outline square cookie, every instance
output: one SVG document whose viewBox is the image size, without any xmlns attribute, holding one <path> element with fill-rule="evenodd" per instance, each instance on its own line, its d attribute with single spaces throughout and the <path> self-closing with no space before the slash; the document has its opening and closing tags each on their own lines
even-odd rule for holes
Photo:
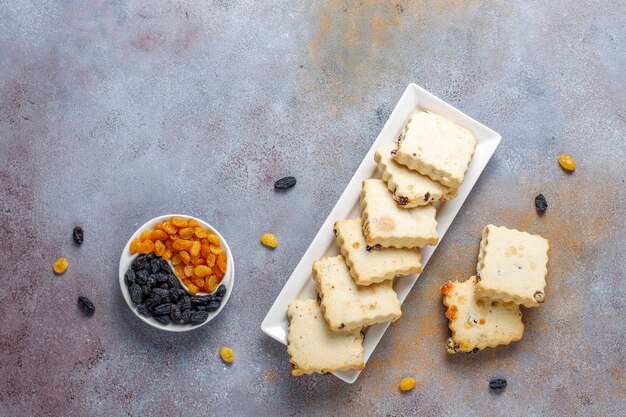
<svg viewBox="0 0 626 417">
<path fill-rule="evenodd" d="M 499 345 L 506 345 L 513 341 L 519 341 L 523 335 L 524 327 L 519 306 L 513 303 L 505 303 L 476 298 L 475 291 L 476 276 L 473 276 L 463 283 L 448 281 L 441 289 L 443 296 L 443 304 L 447 307 L 446 316 L 449 320 L 449 327 L 451 331 L 451 336 L 447 341 L 446 346 L 448 353 L 465 352 L 476 352 L 487 347 L 495 347 Z"/>
<path fill-rule="evenodd" d="M 334 230 L 337 242 L 348 266 L 351 274 L 357 285 L 369 285 L 392 279 L 397 276 L 421 273 L 421 255 L 416 249 L 405 249 L 387 248 L 375 249 L 368 247 L 363 236 L 361 218 L 356 219 L 339 221 L 334 223 Z"/>
<path fill-rule="evenodd" d="M 361 193 L 362 225 L 366 244 L 371 247 L 378 245 L 384 248 L 421 248 L 427 245 L 436 245 L 438 238 L 436 216 L 436 210 L 434 206 L 430 205 L 404 209 L 399 207 L 394 201 L 391 194 L 384 181 L 379 179 L 363 180 Z"/>
<path fill-rule="evenodd" d="M 394 157 L 395 161 L 435 180 L 448 187 L 458 188 L 463 180 L 476 146 L 476 139 L 470 131 L 439 115 L 430 112 L 416 111 L 411 117 L 399 139 L 398 149 Z"/>
<path fill-rule="evenodd" d="M 367 286 L 357 286 L 342 256 L 330 257 L 325 257 L 313 263 L 313 277 L 316 283 L 316 288 L 320 298 L 320 305 L 330 329 L 334 331 L 347 332 L 359 330 L 363 327 L 382 322 L 396 321 L 402 314 L 398 298 L 392 287 L 394 281 L 390 280 Z"/>
<path fill-rule="evenodd" d="M 334 372 L 340 370 L 355 369 L 360 370 L 364 368 L 363 349 L 363 336 L 359 330 L 349 333 L 340 333 L 331 331 L 328 327 L 320 307 L 316 300 L 295 300 L 289 304 L 288 311 L 289 326 L 288 333 L 288 352 L 292 366 L 292 374 L 297 377 L 305 374 Z"/>
<path fill-rule="evenodd" d="M 479 279 L 476 290 L 479 297 L 507 302 L 511 301 L 528 307 L 535 307 L 544 302 L 548 258 L 549 242 L 542 237 L 513 229 L 489 225 L 484 228 L 480 248 L 477 267 Z"/>
<path fill-rule="evenodd" d="M 375 159 L 389 190 L 393 193 L 393 197 L 397 204 L 406 208 L 410 208 L 429 204 L 430 202 L 437 201 L 449 200 L 453 198 L 457 195 L 458 189 L 447 187 L 432 179 L 408 168 L 396 162 L 393 158 L 397 150 L 397 143 L 392 143 L 378 149 L 375 154 Z"/>
</svg>

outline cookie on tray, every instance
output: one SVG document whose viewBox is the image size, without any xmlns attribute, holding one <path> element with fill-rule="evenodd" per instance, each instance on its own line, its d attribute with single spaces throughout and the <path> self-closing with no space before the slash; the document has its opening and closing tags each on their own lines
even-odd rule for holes
<svg viewBox="0 0 626 417">
<path fill-rule="evenodd" d="M 334 257 L 325 257 L 313 263 L 313 277 L 316 283 L 316 287 L 320 300 L 320 305 L 330 329 L 334 331 L 349 332 L 377 323 L 394 321 L 401 317 L 402 313 L 397 295 L 392 287 L 394 281 L 390 280 L 367 286 L 358 286 L 353 279 L 342 255 Z"/>
<path fill-rule="evenodd" d="M 508 344 L 521 339 L 523 335 L 524 327 L 519 306 L 511 302 L 505 303 L 476 298 L 475 290 L 477 277 L 473 276 L 466 281 L 461 283 L 457 281 L 447 282 L 441 289 L 443 296 L 443 304 L 447 307 L 446 316 L 449 320 L 449 327 L 451 331 L 451 336 L 447 341 L 446 346 L 448 353 L 465 352 L 476 352 L 485 348 Z"/>
<path fill-rule="evenodd" d="M 368 246 L 363 235 L 361 218 L 338 221 L 334 223 L 334 230 L 337 242 L 348 266 L 351 274 L 357 285 L 370 285 L 392 279 L 397 276 L 415 274 L 421 272 L 421 254 L 415 249 L 382 248 L 378 249 Z"/>
<path fill-rule="evenodd" d="M 423 111 L 416 111 L 411 117 L 399 139 L 398 149 L 394 157 L 395 161 L 436 181 L 447 187 L 458 188 L 463 180 L 474 152 L 477 141 L 471 132 L 440 115 Z"/>
<path fill-rule="evenodd" d="M 361 193 L 362 225 L 366 244 L 371 247 L 379 245 L 384 248 L 421 248 L 427 245 L 435 245 L 438 241 L 436 210 L 433 205 L 422 206 L 406 209 L 400 208 L 394 201 L 391 194 L 384 181 L 379 179 L 363 180 Z"/>
<path fill-rule="evenodd" d="M 528 307 L 535 307 L 544 302 L 548 258 L 549 242 L 542 237 L 513 229 L 489 225 L 484 228 L 480 248 L 477 267 L 477 272 L 480 278 L 476 286 L 476 292 L 479 297 L 507 302 L 511 301 Z"/>
<path fill-rule="evenodd" d="M 389 190 L 393 193 L 393 197 L 397 204 L 402 207 L 409 208 L 426 205 L 434 201 L 451 200 L 457 195 L 458 188 L 453 188 L 447 187 L 432 179 L 415 171 L 408 169 L 407 167 L 396 162 L 393 157 L 397 149 L 397 143 L 394 142 L 378 149 L 375 154 L 375 159 Z"/>
<path fill-rule="evenodd" d="M 355 369 L 360 370 L 364 368 L 363 347 L 363 335 L 359 330 L 349 333 L 340 333 L 331 331 L 328 327 L 321 309 L 316 300 L 295 300 L 289 304 L 288 311 L 289 326 L 288 333 L 288 352 L 292 366 L 292 375 L 297 376 L 314 373 L 327 373 L 342 370 Z"/>
</svg>

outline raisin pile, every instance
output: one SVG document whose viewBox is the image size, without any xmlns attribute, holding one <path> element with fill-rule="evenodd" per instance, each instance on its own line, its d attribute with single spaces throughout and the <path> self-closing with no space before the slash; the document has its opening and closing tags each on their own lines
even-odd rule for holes
<svg viewBox="0 0 626 417">
<path fill-rule="evenodd" d="M 137 305 L 137 310 L 141 315 L 152 318 L 163 325 L 176 324 L 199 324 L 206 321 L 210 313 L 218 309 L 226 293 L 226 288 L 223 284 L 219 286 L 214 294 L 209 296 L 190 296 L 181 285 L 168 263 L 152 252 L 147 254 L 141 254 L 135 259 L 123 278 L 128 288 L 132 302 Z"/>
</svg>

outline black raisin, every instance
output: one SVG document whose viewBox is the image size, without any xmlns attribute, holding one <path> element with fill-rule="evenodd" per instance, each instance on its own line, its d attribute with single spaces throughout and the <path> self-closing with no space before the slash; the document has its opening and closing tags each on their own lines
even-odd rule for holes
<svg viewBox="0 0 626 417">
<path fill-rule="evenodd" d="M 136 304 L 140 304 L 142 300 L 143 294 L 142 288 L 141 286 L 137 284 L 133 284 L 129 289 L 130 297 L 132 301 Z"/>
<path fill-rule="evenodd" d="M 213 299 L 208 302 L 206 306 L 207 310 L 207 311 L 212 312 L 217 310 L 218 309 L 219 309 L 221 302 Z"/>
<path fill-rule="evenodd" d="M 282 178 L 275 182 L 275 189 L 282 190 L 288 189 L 292 187 L 296 184 L 296 178 L 292 176 L 290 176 Z"/>
<path fill-rule="evenodd" d="M 138 271 L 146 268 L 149 264 L 150 258 L 149 259 L 147 255 L 142 254 L 137 257 L 133 262 L 131 266 L 132 270 Z"/>
<path fill-rule="evenodd" d="M 135 271 L 131 269 L 129 269 L 126 273 L 124 277 L 124 281 L 127 286 L 129 287 L 135 282 L 136 278 Z"/>
<path fill-rule="evenodd" d="M 137 312 L 142 315 L 147 317 L 151 317 L 151 314 L 148 307 L 146 305 L 142 304 L 140 304 L 137 308 Z"/>
<path fill-rule="evenodd" d="M 192 310 L 188 309 L 183 311 L 182 311 L 181 315 L 182 321 L 183 323 L 187 324 L 191 322 L 192 312 Z"/>
<path fill-rule="evenodd" d="M 164 325 L 169 325 L 171 322 L 169 315 L 165 315 L 161 316 L 155 316 L 154 319 L 160 323 Z"/>
<path fill-rule="evenodd" d="M 548 207 L 547 201 L 543 195 L 544 194 L 540 194 L 536 196 L 535 201 L 535 206 L 538 213 L 544 213 Z"/>
<path fill-rule="evenodd" d="M 192 296 L 190 300 L 192 306 L 205 305 L 209 302 L 210 298 L 206 296 Z"/>
<path fill-rule="evenodd" d="M 147 260 L 150 261 L 152 259 L 156 258 L 156 254 L 153 252 L 151 252 L 145 255 Z"/>
<path fill-rule="evenodd" d="M 146 281 L 146 285 L 151 288 L 155 287 L 157 282 L 156 281 L 156 276 L 153 274 L 151 274 Z"/>
<path fill-rule="evenodd" d="M 152 310 L 157 306 L 161 304 L 162 304 L 162 298 L 159 296 L 155 294 L 151 294 L 145 301 L 144 299 L 144 303 L 148 309 Z"/>
<path fill-rule="evenodd" d="M 207 311 L 207 306 L 205 305 L 197 305 L 192 307 L 193 311 Z"/>
<path fill-rule="evenodd" d="M 171 311 L 171 307 L 173 305 L 170 303 L 165 303 L 159 305 L 154 308 L 153 312 L 154 314 L 159 316 L 164 315 L 169 315 Z"/>
<path fill-rule="evenodd" d="M 180 300 L 180 295 L 177 289 L 170 289 L 169 292 L 169 298 L 171 301 L 172 302 L 178 302 L 179 298 Z"/>
<path fill-rule="evenodd" d="M 396 199 L 397 204 L 402 206 L 407 205 L 409 201 L 407 197 L 403 196 L 397 196 Z"/>
<path fill-rule="evenodd" d="M 506 379 L 500 378 L 495 378 L 497 379 L 492 379 L 489 383 L 489 388 L 494 391 L 499 392 L 500 392 L 506 388 L 507 384 L 507 383 Z"/>
<path fill-rule="evenodd" d="M 74 226 L 72 236 L 75 243 L 79 245 L 83 243 L 84 237 L 84 232 L 83 228 L 79 226 Z"/>
<path fill-rule="evenodd" d="M 191 314 L 191 318 L 190 320 L 192 324 L 198 324 L 202 323 L 207 320 L 209 313 L 206 311 L 196 311 Z"/>
<path fill-rule="evenodd" d="M 180 283 L 177 277 L 173 274 L 168 274 L 167 277 L 167 282 L 170 288 L 176 289 L 180 289 L 181 287 Z"/>
<path fill-rule="evenodd" d="M 170 313 L 170 317 L 172 321 L 176 322 L 180 322 L 182 319 L 182 317 L 180 307 L 179 305 L 172 305 Z"/>
<path fill-rule="evenodd" d="M 161 270 L 161 266 L 158 259 L 152 259 L 150 262 L 150 269 L 152 274 L 156 274 L 160 272 Z"/>
<path fill-rule="evenodd" d="M 191 306 L 190 297 L 185 295 L 186 296 L 183 296 L 179 303 L 181 307 L 181 311 L 185 311 L 191 309 Z"/>
<path fill-rule="evenodd" d="M 168 275 L 164 273 L 160 272 L 159 272 L 155 274 L 156 276 L 156 280 L 159 285 L 166 283 L 168 283 Z"/>
<path fill-rule="evenodd" d="M 143 269 L 136 272 L 136 282 L 141 285 L 145 285 L 149 276 L 150 275 L 148 271 L 144 269 Z"/>
<path fill-rule="evenodd" d="M 143 285 L 142 288 L 142 292 L 143 298 L 147 298 L 152 292 L 152 289 L 147 285 Z"/>
<path fill-rule="evenodd" d="M 169 298 L 170 290 L 158 287 L 153 289 L 153 293 L 157 295 L 162 299 L 165 300 L 169 300 Z"/>
<path fill-rule="evenodd" d="M 92 316 L 95 312 L 95 307 L 93 303 L 86 297 L 82 296 L 78 296 L 78 305 L 81 310 L 88 316 Z"/>
<path fill-rule="evenodd" d="M 215 296 L 221 299 L 226 295 L 227 290 L 224 284 L 221 284 L 216 291 Z"/>
</svg>

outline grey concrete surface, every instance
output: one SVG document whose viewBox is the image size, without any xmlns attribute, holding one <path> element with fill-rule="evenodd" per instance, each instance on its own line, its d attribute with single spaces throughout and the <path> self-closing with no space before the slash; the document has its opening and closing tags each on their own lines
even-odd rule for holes
<svg viewBox="0 0 626 417">
<path fill-rule="evenodd" d="M 625 193 L 625 4 L 619 1 L 304 1 L 0 1 L 0 278 L 0 416 L 82 416 L 86 415 L 377 416 L 614 416 L 626 414 L 624 361 Z M 291 378 L 286 349 L 260 332 L 263 317 L 338 198 L 409 81 L 417 83 L 502 134 L 502 143 L 403 307 L 404 316 L 390 328 L 359 380 L 350 386 L 329 375 Z M 218 227 L 232 247 L 237 267 L 237 286 L 221 317 L 193 334 L 164 334 L 143 324 L 131 314 L 120 295 L 116 273 L 121 249 L 136 228 L 150 218 L 175 211 L 198 216 Z M 438 287 L 449 279 L 465 279 L 474 272 L 481 229 L 490 222 L 547 236 L 551 247 L 546 303 L 540 309 L 524 310 L 525 334 L 520 343 L 475 354 L 448 357 L 443 346 L 448 333 Z M 83 318 L 76 308 L 77 295 L 88 295 L 97 306 L 95 317 Z M 273 181 L 287 174 L 298 177 L 298 186 L 286 193 L 273 193 Z M 555 161 L 565 151 L 579 163 L 574 174 L 564 174 Z M 281 245 L 273 252 L 259 245 L 259 236 L 268 230 L 278 235 Z M 490 394 L 487 384 L 492 377 L 505 377 L 510 384 L 502 395 Z M 217 353 L 221 345 L 233 346 L 237 356 L 233 366 L 224 366 Z M 417 378 L 417 389 L 402 395 L 396 386 L 405 375 Z M 52 261 L 67 256 L 71 266 L 62 277 L 52 274 Z M 539 218 L 532 203 L 539 192 L 546 196 L 550 209 Z M 70 238 L 73 225 L 85 227 L 85 243 L 77 248 Z"/>
</svg>

